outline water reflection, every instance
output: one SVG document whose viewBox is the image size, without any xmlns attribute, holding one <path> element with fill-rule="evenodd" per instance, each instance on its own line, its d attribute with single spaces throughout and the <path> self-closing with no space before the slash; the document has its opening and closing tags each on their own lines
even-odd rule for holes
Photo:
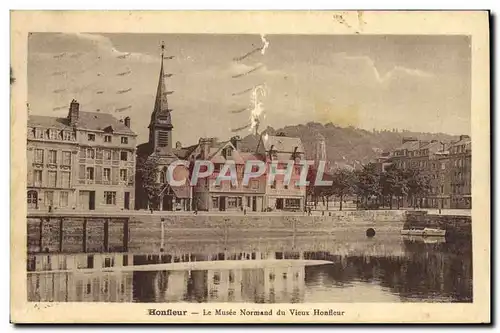
<svg viewBox="0 0 500 333">
<path fill-rule="evenodd" d="M 104 302 L 224 302 L 281 303 L 320 302 L 472 302 L 472 262 L 470 242 L 448 243 L 438 240 L 431 242 L 415 238 L 401 238 L 401 243 L 404 251 L 398 255 L 370 253 L 364 254 L 340 254 L 335 251 L 313 251 L 301 250 L 277 252 L 232 252 L 226 251 L 212 254 L 186 253 L 125 254 L 119 253 L 66 255 L 62 254 L 45 254 L 29 255 L 28 264 L 28 301 Z M 144 266 L 153 264 L 162 266 Z"/>
</svg>

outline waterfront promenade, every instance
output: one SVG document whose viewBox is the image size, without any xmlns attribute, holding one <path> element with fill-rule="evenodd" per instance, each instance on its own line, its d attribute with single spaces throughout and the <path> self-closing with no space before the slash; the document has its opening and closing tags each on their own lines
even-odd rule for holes
<svg viewBox="0 0 500 333">
<path fill-rule="evenodd" d="M 281 211 L 265 212 L 257 212 L 247 211 L 246 213 L 242 211 L 198 211 L 195 215 L 195 211 L 155 211 L 151 212 L 146 210 L 132 210 L 110 211 L 91 211 L 69 210 L 55 210 L 52 212 L 36 210 L 28 211 L 28 216 L 57 216 L 61 215 L 68 216 L 114 216 L 118 217 L 147 216 L 190 216 L 194 215 L 209 216 L 276 216 L 282 215 L 289 216 L 307 216 L 308 214 L 304 212 Z M 428 214 L 439 215 L 472 216 L 472 211 L 469 209 L 443 209 L 440 213 L 438 209 L 411 209 L 375 210 L 367 210 L 345 209 L 341 211 L 337 209 L 321 210 L 312 210 L 311 215 L 315 216 L 342 215 L 351 212 L 401 212 L 426 211 Z"/>
</svg>

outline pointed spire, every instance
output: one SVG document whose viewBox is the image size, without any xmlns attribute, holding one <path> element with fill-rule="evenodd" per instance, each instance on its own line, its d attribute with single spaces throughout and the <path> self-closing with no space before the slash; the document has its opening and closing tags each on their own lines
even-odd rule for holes
<svg viewBox="0 0 500 333">
<path fill-rule="evenodd" d="M 158 84 L 154 108 L 151 121 L 155 123 L 161 118 L 159 122 L 163 125 L 172 126 L 171 123 L 170 111 L 171 111 L 168 107 L 168 102 L 167 95 L 173 93 L 173 91 L 167 91 L 165 82 L 164 65 L 164 59 L 165 45 L 162 41 L 161 48 L 161 64 Z"/>
</svg>

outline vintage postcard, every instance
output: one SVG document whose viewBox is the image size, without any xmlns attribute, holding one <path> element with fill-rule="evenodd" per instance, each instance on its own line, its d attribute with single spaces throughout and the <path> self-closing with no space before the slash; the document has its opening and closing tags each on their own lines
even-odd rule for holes
<svg viewBox="0 0 500 333">
<path fill-rule="evenodd" d="M 489 17 L 487 12 L 402 12 L 328 11 L 308 12 L 15 11 L 11 12 L 11 127 L 12 131 L 11 320 L 18 323 L 490 323 Z"/>
</svg>

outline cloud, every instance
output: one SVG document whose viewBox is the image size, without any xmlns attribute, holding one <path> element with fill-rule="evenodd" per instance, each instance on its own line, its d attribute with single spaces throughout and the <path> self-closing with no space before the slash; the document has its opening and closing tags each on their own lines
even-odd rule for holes
<svg viewBox="0 0 500 333">
<path fill-rule="evenodd" d="M 375 63 L 370 57 L 366 56 L 349 56 L 343 53 L 339 54 L 339 56 L 344 59 L 350 61 L 358 62 L 362 64 L 368 68 L 373 74 L 373 76 L 378 83 L 383 84 L 388 82 L 394 78 L 400 75 L 404 75 L 413 77 L 426 78 L 430 78 L 435 76 L 431 73 L 430 73 L 417 69 L 408 68 L 401 66 L 396 66 L 394 67 L 383 75 L 379 71 L 375 65 Z"/>
<path fill-rule="evenodd" d="M 36 59 L 42 60 L 57 59 L 63 60 L 66 59 L 75 59 L 89 52 L 96 51 L 101 57 L 108 58 L 116 58 L 121 57 L 125 59 L 138 62 L 155 63 L 160 61 L 160 56 L 154 56 L 145 53 L 131 52 L 125 52 L 117 49 L 114 45 L 110 38 L 98 34 L 82 33 L 61 33 L 54 35 L 52 43 L 58 44 L 67 45 L 68 52 L 32 52 L 32 56 Z M 88 52 L 77 51 L 79 52 L 74 52 L 73 46 L 77 43 L 81 45 L 82 41 L 84 44 L 84 48 Z"/>
</svg>

